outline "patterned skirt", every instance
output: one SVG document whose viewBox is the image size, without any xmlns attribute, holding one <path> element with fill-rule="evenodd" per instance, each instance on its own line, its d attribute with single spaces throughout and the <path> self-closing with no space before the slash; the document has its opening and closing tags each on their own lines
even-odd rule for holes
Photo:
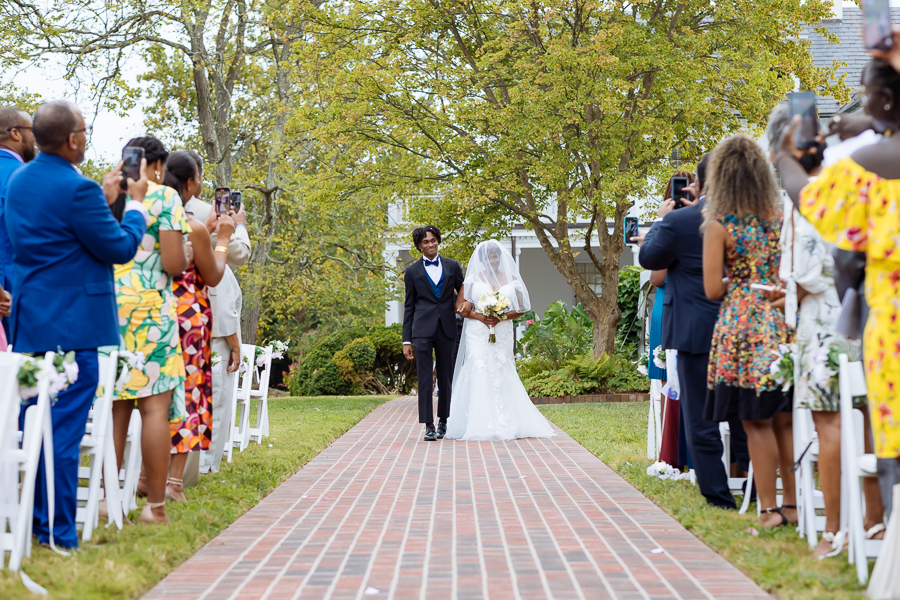
<svg viewBox="0 0 900 600">
<path fill-rule="evenodd" d="M 182 422 L 169 424 L 172 443 L 172 454 L 209 449 L 212 432 L 212 383 L 211 362 L 212 312 L 205 284 L 193 264 L 182 275 L 174 278 L 174 292 L 177 299 L 177 309 L 182 351 L 187 376 L 183 387 L 176 390 L 176 394 L 183 394 L 187 416 Z"/>
</svg>

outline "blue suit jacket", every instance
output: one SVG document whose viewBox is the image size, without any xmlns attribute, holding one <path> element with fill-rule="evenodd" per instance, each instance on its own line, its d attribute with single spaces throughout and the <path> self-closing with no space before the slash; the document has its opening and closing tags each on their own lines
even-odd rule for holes
<svg viewBox="0 0 900 600">
<path fill-rule="evenodd" d="M 56 155 L 41 153 L 37 158 L 17 171 L 10 180 L 5 203 L 6 227 L 14 250 L 13 301 L 10 328 L 10 341 L 18 352 L 44 352 L 60 348 L 65 351 L 90 349 L 119 343 L 119 330 L 112 264 L 125 264 L 133 259 L 146 228 L 142 215 L 136 211 L 127 212 L 121 224 L 113 217 L 100 185 L 77 173 L 68 161 Z"/>
<path fill-rule="evenodd" d="M 710 352 L 712 334 L 717 318 L 720 302 L 709 300 L 706 296 L 703 283 L 703 242 L 699 230 L 702 220 L 702 201 L 697 204 L 672 211 L 653 225 L 646 235 L 639 253 L 639 261 L 642 268 L 654 270 L 668 269 L 664 302 L 662 338 L 662 347 L 690 353 L 701 354 Z"/>
<path fill-rule="evenodd" d="M 0 286 L 7 291 L 11 291 L 12 283 L 12 265 L 13 249 L 5 225 L 5 217 L 3 207 L 9 180 L 14 172 L 24 164 L 7 152 L 0 150 Z"/>
</svg>

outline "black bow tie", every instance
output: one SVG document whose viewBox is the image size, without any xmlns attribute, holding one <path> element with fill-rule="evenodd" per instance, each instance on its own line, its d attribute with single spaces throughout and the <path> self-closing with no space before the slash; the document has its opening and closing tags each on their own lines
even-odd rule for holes
<svg viewBox="0 0 900 600">
<path fill-rule="evenodd" d="M 433 260 L 423 259 L 424 261 L 424 265 L 427 266 L 439 266 L 440 264 L 438 259 Z"/>
</svg>

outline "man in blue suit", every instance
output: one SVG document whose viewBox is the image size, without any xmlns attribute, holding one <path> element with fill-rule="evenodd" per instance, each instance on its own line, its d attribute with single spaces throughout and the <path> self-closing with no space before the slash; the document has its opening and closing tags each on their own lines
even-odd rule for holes
<svg viewBox="0 0 900 600">
<path fill-rule="evenodd" d="M 73 103 L 58 101 L 42 105 L 34 115 L 33 131 L 40 153 L 34 160 L 17 170 L 9 181 L 4 208 L 6 228 L 13 248 L 13 295 L 9 338 L 16 351 L 41 354 L 47 351 L 74 351 L 79 369 L 78 380 L 61 393 L 52 408 L 55 473 L 55 499 L 54 540 L 60 546 L 74 548 L 78 544 L 75 520 L 79 445 L 98 383 L 97 347 L 119 344 L 119 331 L 112 265 L 132 261 L 147 226 L 148 215 L 142 201 L 148 187 L 143 164 L 139 181 L 128 180 L 129 201 L 121 224 L 114 218 L 109 207 L 121 192 L 121 164 L 104 176 L 102 187 L 79 173 L 74 166 L 84 159 L 88 130 L 79 110 Z M 44 467 L 38 472 L 34 511 L 34 531 L 42 543 L 49 543 L 49 532 Z"/>
<path fill-rule="evenodd" d="M 720 302 L 708 300 L 704 291 L 702 265 L 703 241 L 699 231 L 702 219 L 703 196 L 693 204 L 673 211 L 674 202 L 670 199 L 660 210 L 663 219 L 653 224 L 642 242 L 639 254 L 640 265 L 646 269 L 659 270 L 668 269 L 662 344 L 664 348 L 678 350 L 677 368 L 681 392 L 681 408 L 684 418 L 687 444 L 701 493 L 710 505 L 733 510 L 737 506 L 728 486 L 728 476 L 722 463 L 723 447 L 718 423 L 704 419 L 707 369 L 713 331 L 717 318 Z M 746 437 L 740 419 L 729 422 L 734 440 L 733 448 L 739 464 L 745 468 L 749 465 L 749 454 L 746 449 Z M 702 186 L 709 154 L 698 163 L 697 185 Z"/>
<path fill-rule="evenodd" d="M 12 247 L 4 223 L 3 204 L 9 180 L 14 172 L 24 164 L 34 159 L 36 152 L 35 142 L 32 130 L 32 121 L 27 112 L 15 107 L 0 108 L 0 286 L 4 291 L 0 300 L 0 315 L 7 315 L 10 309 L 12 281 Z M 1 322 L 9 339 L 8 320 L 4 317 Z"/>
</svg>

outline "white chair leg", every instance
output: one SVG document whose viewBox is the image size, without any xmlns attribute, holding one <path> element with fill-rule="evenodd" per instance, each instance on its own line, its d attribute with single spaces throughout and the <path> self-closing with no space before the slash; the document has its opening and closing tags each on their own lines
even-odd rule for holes
<svg viewBox="0 0 900 600">
<path fill-rule="evenodd" d="M 749 465 L 746 488 L 741 506 L 739 510 L 739 514 L 745 514 L 749 508 L 753 482 L 753 465 L 751 460 Z"/>
</svg>

